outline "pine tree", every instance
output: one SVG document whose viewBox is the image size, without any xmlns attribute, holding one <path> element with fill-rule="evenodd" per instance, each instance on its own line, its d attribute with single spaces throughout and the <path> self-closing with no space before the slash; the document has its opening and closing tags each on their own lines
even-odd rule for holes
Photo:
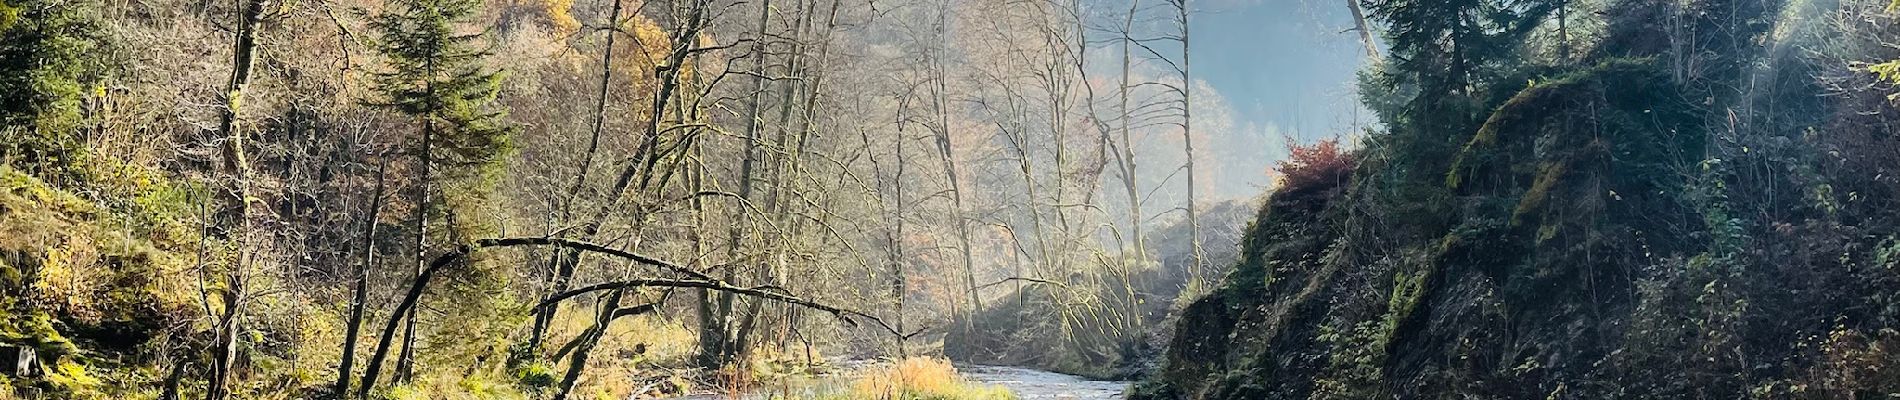
<svg viewBox="0 0 1900 400">
<path fill-rule="evenodd" d="M 1490 91 L 1523 82 L 1509 78 L 1522 61 L 1518 51 L 1530 31 L 1557 8 L 1555 0 L 1368 0 L 1365 4 L 1370 17 L 1384 24 L 1390 57 L 1361 93 L 1387 126 L 1389 134 L 1373 138 L 1372 147 L 1391 148 L 1388 175 L 1398 184 L 1381 186 L 1396 203 L 1408 205 L 1394 212 L 1398 218 L 1416 221 L 1434 221 L 1451 214 L 1445 209 L 1443 175 L 1458 148 L 1468 139 L 1488 112 L 1484 102 L 1493 100 Z M 1435 223 L 1424 222 L 1420 232 L 1433 232 Z"/>
<path fill-rule="evenodd" d="M 436 200 L 431 197 L 437 182 L 463 180 L 489 174 L 511 150 L 510 136 L 513 128 L 504 121 L 505 114 L 493 103 L 505 74 L 483 64 L 490 53 L 481 47 L 486 32 L 457 33 L 458 26 L 467 25 L 481 7 L 481 0 L 397 0 L 390 3 L 390 10 L 373 18 L 370 25 L 380 36 L 377 49 L 386 59 L 389 69 L 375 75 L 375 88 L 382 98 L 369 103 L 418 119 L 420 138 L 417 148 L 419 171 L 413 220 L 416 273 L 420 276 L 428 257 L 428 226 Z M 415 314 L 403 315 L 403 345 L 397 361 L 396 381 L 406 381 L 412 376 L 415 338 Z M 394 330 L 394 324 L 386 327 L 366 367 L 359 395 L 364 397 L 374 388 Z"/>
<path fill-rule="evenodd" d="M 370 25 L 381 37 L 376 50 L 388 59 L 389 70 L 375 75 L 376 90 L 383 98 L 370 103 L 418 118 L 424 136 L 434 142 L 430 153 L 421 155 L 442 166 L 444 173 L 455 174 L 495 163 L 511 149 L 509 135 L 513 129 L 503 121 L 505 114 L 493 104 L 505 73 L 486 66 L 483 61 L 490 53 L 481 47 L 486 32 L 456 33 L 457 26 L 470 21 L 481 6 L 480 0 L 396 0 L 391 3 L 392 10 L 374 17 Z"/>
</svg>

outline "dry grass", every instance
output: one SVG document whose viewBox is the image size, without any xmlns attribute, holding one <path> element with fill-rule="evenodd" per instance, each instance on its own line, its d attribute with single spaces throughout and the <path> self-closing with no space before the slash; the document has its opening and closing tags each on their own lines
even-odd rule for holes
<svg viewBox="0 0 1900 400">
<path fill-rule="evenodd" d="M 891 365 L 867 371 L 850 384 L 849 392 L 820 396 L 824 399 L 932 400 L 1014 400 L 1015 396 L 1003 387 L 973 383 L 964 379 L 948 361 L 936 358 L 914 357 L 905 359 Z"/>
</svg>

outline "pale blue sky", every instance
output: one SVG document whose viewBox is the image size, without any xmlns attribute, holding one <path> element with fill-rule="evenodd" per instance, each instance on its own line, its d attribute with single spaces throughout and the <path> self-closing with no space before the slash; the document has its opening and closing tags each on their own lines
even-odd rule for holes
<svg viewBox="0 0 1900 400">
<path fill-rule="evenodd" d="M 1237 128 L 1252 126 L 1250 134 L 1263 134 L 1269 125 L 1296 132 L 1299 139 L 1327 138 L 1350 130 L 1358 107 L 1352 89 L 1355 73 L 1365 61 L 1356 33 L 1345 31 L 1351 26 L 1350 15 L 1343 0 L 1189 0 L 1192 8 L 1192 66 L 1197 79 L 1204 80 L 1222 94 L 1232 108 Z M 1361 114 L 1356 117 L 1363 122 L 1368 116 Z"/>
</svg>

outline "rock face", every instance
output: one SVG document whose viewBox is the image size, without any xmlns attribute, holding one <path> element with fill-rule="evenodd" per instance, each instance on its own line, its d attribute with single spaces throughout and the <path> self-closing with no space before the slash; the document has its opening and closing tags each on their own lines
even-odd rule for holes
<svg viewBox="0 0 1900 400">
<path fill-rule="evenodd" d="M 1636 46 L 1665 40 L 1663 21 L 1630 19 L 1614 25 L 1590 61 L 1574 66 L 1531 68 L 1478 99 L 1479 122 L 1465 129 L 1396 125 L 1356 152 L 1360 167 L 1347 176 L 1281 188 L 1264 204 L 1242 243 L 1241 257 L 1222 287 L 1184 309 L 1161 371 L 1138 385 L 1133 399 L 1327 399 L 1868 398 L 1900 393 L 1900 245 L 1894 183 L 1867 178 L 1900 167 L 1900 157 L 1851 149 L 1895 145 L 1896 109 L 1864 100 L 1880 92 L 1830 92 L 1814 82 L 1841 67 L 1818 55 L 1752 56 L 1752 45 L 1710 50 L 1725 65 L 1755 65 L 1685 76 L 1669 50 Z M 1768 35 L 1770 24 L 1740 24 L 1772 49 L 1802 45 L 1802 32 L 1824 39 L 1841 33 L 1784 20 L 1781 35 Z M 1695 1 L 1687 7 L 1732 12 L 1723 18 L 1779 15 L 1777 6 L 1743 10 L 1735 2 Z M 1433 135 L 1453 138 L 1443 149 L 1405 145 Z M 1630 1 L 1620 13 L 1640 14 L 1663 3 Z M 1773 90 L 1736 90 L 1744 80 Z"/>
</svg>

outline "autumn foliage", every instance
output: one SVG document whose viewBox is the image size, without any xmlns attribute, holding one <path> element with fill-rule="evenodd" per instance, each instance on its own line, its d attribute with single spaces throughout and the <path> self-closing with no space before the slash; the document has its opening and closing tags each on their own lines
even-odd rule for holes
<svg viewBox="0 0 1900 400">
<path fill-rule="evenodd" d="M 1346 178 L 1355 167 L 1356 161 L 1350 153 L 1342 151 L 1338 139 L 1326 139 L 1307 145 L 1303 145 L 1289 141 L 1287 158 L 1276 163 L 1273 170 L 1278 174 L 1280 188 L 1304 188 L 1319 184 L 1329 184 L 1336 183 Z"/>
</svg>

